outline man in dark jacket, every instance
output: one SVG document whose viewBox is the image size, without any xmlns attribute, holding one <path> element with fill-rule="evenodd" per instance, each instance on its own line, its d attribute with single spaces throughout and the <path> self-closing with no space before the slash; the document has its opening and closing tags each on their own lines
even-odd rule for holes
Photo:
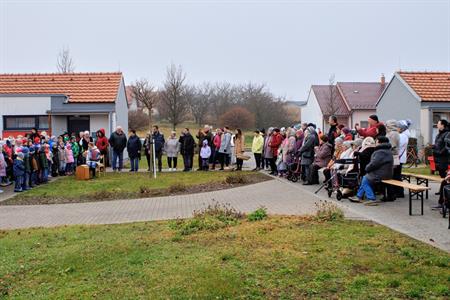
<svg viewBox="0 0 450 300">
<path fill-rule="evenodd" d="M 109 143 L 112 148 L 112 167 L 114 171 L 118 170 L 119 172 L 122 170 L 123 166 L 123 152 L 127 144 L 127 139 L 125 134 L 121 126 L 117 126 L 116 131 L 112 133 L 109 139 Z M 117 159 L 119 163 L 117 168 Z"/>
<path fill-rule="evenodd" d="M 449 160 L 449 155 L 448 151 L 446 147 L 446 138 L 450 135 L 448 127 L 449 125 L 446 120 L 440 120 L 437 125 L 438 133 L 435 139 L 435 142 L 433 146 L 433 153 L 434 159 L 436 166 L 436 170 L 438 171 L 441 178 L 445 178 L 447 172 Z"/>
<path fill-rule="evenodd" d="M 338 136 L 337 131 L 337 125 L 338 127 L 337 121 L 337 117 L 333 115 L 332 114 L 329 118 L 328 122 L 330 126 L 330 128 L 327 135 L 328 139 L 328 143 L 330 143 L 334 148 L 334 142 L 336 137 Z"/>
<path fill-rule="evenodd" d="M 136 131 L 135 130 L 131 130 L 129 140 L 128 138 L 127 145 L 127 149 L 128 155 L 130 159 L 131 167 L 130 172 L 138 172 L 139 166 L 139 161 L 141 157 L 141 152 L 142 144 L 140 138 L 136 135 Z"/>
<path fill-rule="evenodd" d="M 159 132 L 159 127 L 155 125 L 153 128 L 152 138 L 154 142 L 155 146 L 155 156 L 158 161 L 158 169 L 160 173 L 162 170 L 162 154 L 164 149 L 165 139 L 163 134 Z"/>
<path fill-rule="evenodd" d="M 367 201 L 363 203 L 367 205 L 377 205 L 380 201 L 376 199 L 373 189 L 375 185 L 381 183 L 382 180 L 391 179 L 393 174 L 393 157 L 391 149 L 392 147 L 387 137 L 379 137 L 377 140 L 376 146 L 371 158 L 370 162 L 366 167 L 366 175 L 362 179 L 361 184 L 357 193 L 357 198 L 351 197 L 348 199 L 353 202 L 363 202 L 363 197 L 365 196 Z"/>
<path fill-rule="evenodd" d="M 194 139 L 190 133 L 188 128 L 184 128 L 182 135 L 180 138 L 181 149 L 180 149 L 183 156 L 183 160 L 185 168 L 184 169 L 185 172 L 189 171 L 192 169 L 192 165 L 193 161 L 192 160 L 194 152 L 195 144 L 195 143 Z"/>
</svg>

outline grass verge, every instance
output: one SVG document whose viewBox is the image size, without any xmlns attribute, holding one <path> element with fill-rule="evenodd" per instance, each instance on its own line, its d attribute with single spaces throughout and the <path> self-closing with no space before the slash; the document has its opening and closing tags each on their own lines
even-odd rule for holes
<svg viewBox="0 0 450 300">
<path fill-rule="evenodd" d="M 183 172 L 159 173 L 156 179 L 151 178 L 149 173 L 107 173 L 93 180 L 85 181 L 78 181 L 73 176 L 62 178 L 48 184 L 17 195 L 0 203 L 0 205 L 24 205 L 68 203 L 100 201 L 119 199 L 124 199 L 141 198 L 192 193 L 205 192 L 235 187 L 260 182 L 272 179 L 268 176 L 257 172 L 245 171 L 241 172 Z"/>
<path fill-rule="evenodd" d="M 228 299 L 232 298 L 269 299 L 447 299 L 450 295 L 450 255 L 384 227 L 368 222 L 342 220 L 338 221 L 320 221 L 313 217 L 271 217 L 257 222 L 242 220 L 237 224 L 215 230 L 200 231 L 181 236 L 169 226 L 169 222 L 154 222 L 101 226 L 77 226 L 48 229 L 17 230 L 0 232 L 0 297 L 31 299 L 112 298 L 121 299 L 147 298 L 152 299 Z"/>
</svg>

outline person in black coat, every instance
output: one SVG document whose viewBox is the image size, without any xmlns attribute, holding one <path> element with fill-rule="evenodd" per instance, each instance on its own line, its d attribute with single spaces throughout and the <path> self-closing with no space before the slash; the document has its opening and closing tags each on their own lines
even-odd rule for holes
<svg viewBox="0 0 450 300">
<path fill-rule="evenodd" d="M 130 172 L 137 172 L 139 168 L 139 161 L 141 157 L 141 152 L 142 144 L 140 138 L 136 135 L 136 131 L 131 129 L 129 138 L 127 142 L 127 149 L 128 155 L 130 159 L 131 167 Z"/>
<path fill-rule="evenodd" d="M 184 167 L 185 165 L 184 171 L 190 171 L 192 168 L 193 158 L 195 145 L 195 141 L 191 134 L 190 133 L 188 128 L 185 128 L 183 131 L 179 141 L 181 145 L 180 151 L 183 157 Z"/>
<path fill-rule="evenodd" d="M 158 169 L 160 173 L 162 170 L 162 154 L 164 150 L 165 139 L 163 134 L 159 132 L 159 127 L 155 125 L 153 128 L 152 138 L 154 142 L 155 146 L 155 156 L 158 162 Z"/>
<path fill-rule="evenodd" d="M 445 178 L 448 167 L 449 159 L 449 153 L 446 147 L 446 139 L 450 135 L 449 128 L 448 129 L 449 123 L 445 120 L 440 120 L 437 125 L 438 130 L 438 134 L 435 139 L 435 142 L 433 146 L 433 153 L 434 159 L 436 166 L 436 170 L 438 171 L 441 178 Z"/>
<path fill-rule="evenodd" d="M 337 128 L 338 124 L 337 123 L 337 117 L 333 115 L 331 117 L 330 115 L 328 122 L 330 126 L 327 136 L 328 138 L 328 143 L 329 143 L 333 146 L 333 150 L 334 148 L 335 139 L 338 135 L 337 132 Z"/>
</svg>

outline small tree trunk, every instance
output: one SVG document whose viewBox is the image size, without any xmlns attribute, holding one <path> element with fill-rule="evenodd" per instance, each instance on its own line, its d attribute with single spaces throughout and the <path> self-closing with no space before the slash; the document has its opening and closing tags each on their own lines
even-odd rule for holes
<svg viewBox="0 0 450 300">
<path fill-rule="evenodd" d="M 150 111 L 148 118 L 149 124 L 149 132 L 153 131 L 152 130 L 152 116 Z"/>
</svg>

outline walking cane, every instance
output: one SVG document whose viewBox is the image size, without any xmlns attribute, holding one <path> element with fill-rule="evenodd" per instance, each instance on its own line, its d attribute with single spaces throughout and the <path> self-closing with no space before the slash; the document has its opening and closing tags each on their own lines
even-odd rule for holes
<svg viewBox="0 0 450 300">
<path fill-rule="evenodd" d="M 152 148 L 153 164 L 153 176 L 156 180 L 156 163 L 155 146 L 155 141 L 156 140 L 152 139 Z"/>
</svg>

